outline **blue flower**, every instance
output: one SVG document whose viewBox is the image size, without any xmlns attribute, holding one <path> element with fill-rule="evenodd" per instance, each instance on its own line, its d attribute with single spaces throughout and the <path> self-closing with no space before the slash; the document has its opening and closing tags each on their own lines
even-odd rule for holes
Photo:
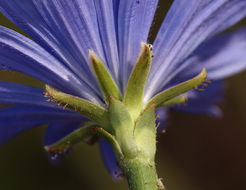
<svg viewBox="0 0 246 190">
<path fill-rule="evenodd" d="M 128 79 L 139 54 L 141 42 L 147 42 L 150 29 L 157 6 L 159 0 L 97 0 L 65 0 L 61 1 L 55 0 L 0 0 L 0 11 L 30 36 L 33 40 L 0 25 L 0 68 L 28 74 L 62 91 L 88 100 L 99 105 L 104 105 L 103 95 L 95 77 L 90 67 L 89 50 L 93 50 L 103 61 L 122 92 L 125 91 Z M 226 29 L 232 26 L 246 16 L 246 0 L 175 0 L 172 5 L 163 22 L 153 44 L 154 57 L 144 97 L 145 103 L 162 90 L 193 77 L 205 67 L 209 76 L 216 80 L 203 94 L 196 91 L 190 92 L 188 106 L 184 107 L 178 105 L 177 109 L 194 113 L 205 113 L 218 116 L 222 113 L 215 104 L 221 99 L 220 93 L 223 89 L 223 84 L 220 80 L 241 71 L 246 68 L 246 27 L 230 33 L 218 35 Z M 0 143 L 3 143 L 21 132 L 43 124 L 48 124 L 45 136 L 45 144 L 50 144 L 55 142 L 81 126 L 88 119 L 68 109 L 64 110 L 60 107 L 54 109 L 54 104 L 47 102 L 46 98 L 42 96 L 43 89 L 24 85 L 5 82 L 0 82 L 0 104 L 11 104 L 11 106 L 0 109 Z M 110 146 L 101 140 L 100 146 L 104 161 L 109 171 L 115 178 L 119 177 L 121 172 L 118 168 Z M 161 115 L 160 120 L 164 122 L 167 115 L 165 110 L 161 109 L 159 114 Z"/>
</svg>

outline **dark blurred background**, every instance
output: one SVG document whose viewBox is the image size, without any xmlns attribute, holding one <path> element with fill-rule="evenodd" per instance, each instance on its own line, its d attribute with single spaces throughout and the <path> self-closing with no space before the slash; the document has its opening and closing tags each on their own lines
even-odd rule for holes
<svg viewBox="0 0 246 190">
<path fill-rule="evenodd" d="M 227 86 L 225 93 L 225 100 L 220 106 L 224 113 L 223 118 L 219 119 L 201 115 L 192 115 L 171 111 L 167 131 L 158 140 L 157 165 L 159 177 L 162 177 L 167 190 L 246 190 L 246 184 L 246 97 L 246 91 L 245 87 L 246 79 L 246 71 L 230 78 L 226 80 Z M 63 160 L 61 164 L 57 165 L 52 165 L 47 158 L 42 147 L 42 135 L 45 126 L 40 127 L 23 133 L 0 148 L 0 190 L 54 190 L 83 189 L 87 190 L 104 189 L 113 189 L 126 190 L 127 186 L 126 181 L 114 183 L 105 170 L 101 161 L 97 146 L 91 146 L 81 143 L 67 156 Z M 43 83 L 25 75 L 7 71 L 0 71 L 0 81 L 18 82 L 34 86 L 43 87 Z M 164 17 L 172 1 L 165 1 L 161 0 L 155 19 L 155 26 L 151 33 L 151 39 L 153 39 L 160 23 Z M 0 24 L 21 32 L 18 28 L 1 15 L 0 18 Z M 242 27 L 246 22 L 244 21 L 236 25 L 233 29 Z"/>
</svg>

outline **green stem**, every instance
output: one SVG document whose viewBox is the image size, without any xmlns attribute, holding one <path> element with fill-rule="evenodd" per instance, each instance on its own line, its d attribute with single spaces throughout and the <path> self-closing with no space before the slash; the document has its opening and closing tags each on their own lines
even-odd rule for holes
<svg viewBox="0 0 246 190">
<path fill-rule="evenodd" d="M 129 189 L 132 190 L 158 190 L 158 180 L 154 163 L 151 163 L 151 164 L 141 159 L 133 159 L 125 161 L 125 167 L 124 172 L 126 176 L 129 185 Z"/>
</svg>

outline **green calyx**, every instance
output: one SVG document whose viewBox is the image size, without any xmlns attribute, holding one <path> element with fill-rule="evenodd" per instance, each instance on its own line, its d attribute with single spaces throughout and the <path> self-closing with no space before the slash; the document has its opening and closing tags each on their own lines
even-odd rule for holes
<svg viewBox="0 0 246 190">
<path fill-rule="evenodd" d="M 65 107 L 75 111 L 89 118 L 93 122 L 93 126 L 87 124 L 80 129 L 75 131 L 67 137 L 70 142 L 77 142 L 87 138 L 89 136 L 95 136 L 95 133 L 91 133 L 90 128 L 97 126 L 98 128 L 102 129 L 113 136 L 116 140 L 110 142 L 116 142 L 121 152 L 125 157 L 132 158 L 139 154 L 139 152 L 150 160 L 154 160 L 155 144 L 155 109 L 162 106 L 168 106 L 187 102 L 187 96 L 183 93 L 196 88 L 203 83 L 206 79 L 207 74 L 205 69 L 197 76 L 189 80 L 168 89 L 167 89 L 153 97 L 144 107 L 143 102 L 143 96 L 146 83 L 151 66 L 152 54 L 152 48 L 149 44 L 142 43 L 140 52 L 136 64 L 131 73 L 125 93 L 123 98 L 114 80 L 108 70 L 103 63 L 93 51 L 90 51 L 89 56 L 93 70 L 104 95 L 108 108 L 104 108 L 91 102 L 90 101 L 61 92 L 47 85 L 45 96 L 49 97 L 51 102 L 53 101 Z M 74 143 L 68 144 L 62 140 L 51 146 L 64 150 Z"/>
<path fill-rule="evenodd" d="M 120 166 L 125 173 L 131 186 L 142 186 L 135 189 L 157 189 L 157 185 L 159 181 L 155 173 L 155 168 L 154 161 L 156 149 L 156 126 L 155 111 L 158 107 L 187 103 L 187 92 L 198 87 L 206 80 L 207 74 L 205 69 L 195 77 L 173 87 L 166 89 L 155 96 L 148 102 L 144 106 L 143 99 L 145 86 L 151 66 L 152 56 L 152 48 L 149 44 L 142 43 L 140 52 L 136 64 L 131 73 L 124 96 L 122 96 L 117 84 L 104 64 L 93 51 L 90 51 L 89 57 L 91 61 L 91 66 L 103 93 L 107 108 L 102 107 L 82 98 L 76 97 L 59 91 L 47 85 L 45 96 L 49 97 L 52 101 L 57 103 L 69 109 L 80 113 L 90 119 L 92 122 L 86 123 L 78 129 L 57 142 L 44 147 L 48 152 L 57 154 L 65 151 L 71 146 L 83 140 L 103 138 L 110 143 L 113 148 Z M 141 177 L 143 171 L 149 171 L 152 177 L 145 176 L 141 183 L 135 183 L 133 179 Z M 155 184 L 155 188 L 143 188 L 145 183 Z M 137 172 L 133 171 L 135 167 L 139 167 Z"/>
</svg>

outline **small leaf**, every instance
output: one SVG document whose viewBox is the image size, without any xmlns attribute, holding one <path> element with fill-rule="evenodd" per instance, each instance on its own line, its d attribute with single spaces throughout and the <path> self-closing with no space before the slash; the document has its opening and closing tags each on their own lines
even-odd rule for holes
<svg viewBox="0 0 246 190">
<path fill-rule="evenodd" d="M 112 97 L 110 97 L 109 112 L 109 116 L 111 124 L 113 130 L 113 134 L 114 134 L 120 146 L 125 157 L 126 157 L 130 158 L 135 156 L 137 152 L 137 149 L 135 140 L 133 134 L 134 127 L 134 123 L 127 109 L 122 102 L 119 101 Z"/>
<path fill-rule="evenodd" d="M 136 125 L 134 132 L 134 136 L 135 136 L 138 148 L 145 157 L 149 159 L 150 162 L 155 160 L 154 159 L 156 150 L 156 132 L 155 113 L 155 107 L 156 106 L 152 105 L 141 114 L 137 120 Z"/>
<path fill-rule="evenodd" d="M 152 98 L 149 102 L 146 107 L 150 106 L 154 104 L 156 107 L 157 108 L 164 104 L 168 101 L 188 91 L 196 88 L 200 85 L 206 80 L 207 74 L 206 70 L 204 69 L 203 69 L 200 74 L 193 78 L 177 85 L 161 92 Z"/>
<path fill-rule="evenodd" d="M 135 120 L 141 112 L 142 111 L 143 103 L 143 96 L 145 85 L 147 80 L 151 65 L 151 47 L 148 45 L 142 42 L 141 47 L 141 51 L 138 58 L 137 62 L 131 74 L 126 90 L 123 102 L 125 104 L 133 118 Z"/>
<path fill-rule="evenodd" d="M 107 103 L 110 95 L 114 97 L 119 100 L 121 100 L 122 99 L 121 94 L 114 80 L 107 69 L 102 62 L 98 57 L 93 51 L 90 51 L 90 57 L 92 65 L 94 71 L 101 88 L 104 94 Z"/>
<path fill-rule="evenodd" d="M 82 114 L 83 115 L 96 122 L 101 126 L 106 129 L 109 129 L 110 125 L 108 118 L 108 111 L 102 107 L 92 103 L 84 99 L 68 94 L 58 91 L 50 86 L 46 84 L 46 94 L 54 101 L 75 111 Z"/>
</svg>

